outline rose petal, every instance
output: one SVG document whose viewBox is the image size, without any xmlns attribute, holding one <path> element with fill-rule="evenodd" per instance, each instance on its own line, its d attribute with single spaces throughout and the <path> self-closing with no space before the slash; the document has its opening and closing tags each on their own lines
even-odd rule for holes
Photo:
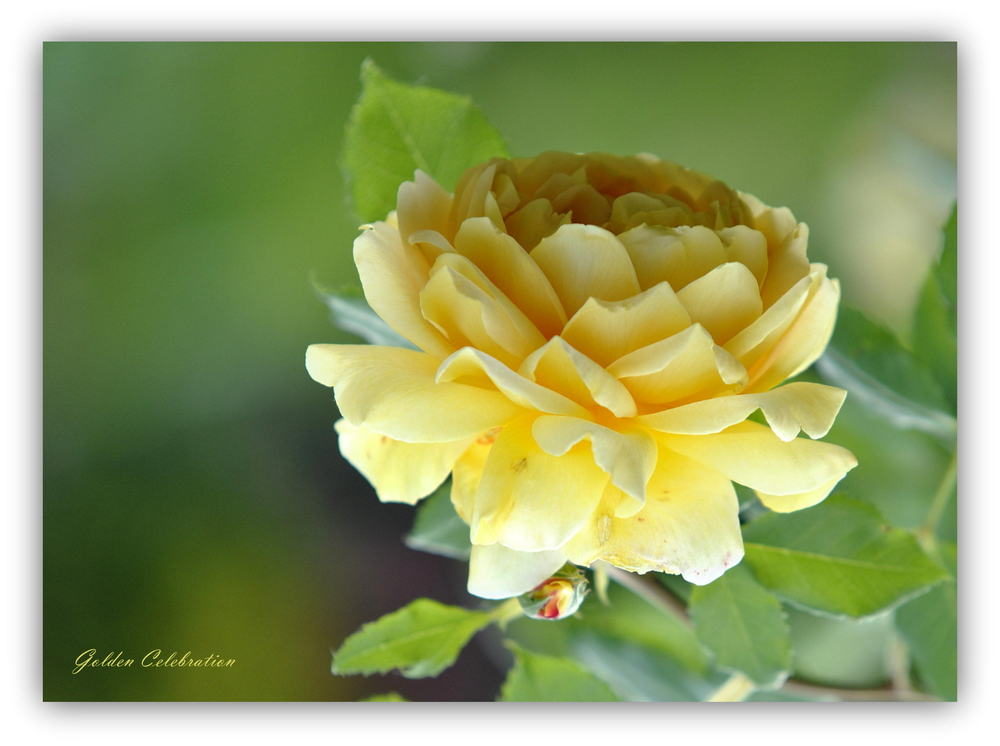
<svg viewBox="0 0 1000 746">
<path fill-rule="evenodd" d="M 827 434 L 848 392 L 838 388 L 806 382 L 794 382 L 765 393 L 724 396 L 692 403 L 636 418 L 636 422 L 659 432 L 676 434 L 701 435 L 717 433 L 744 420 L 757 409 L 761 410 L 775 434 L 784 441 L 792 441 L 802 429 L 812 438 L 821 438 Z"/>
<path fill-rule="evenodd" d="M 677 297 L 686 308 L 693 322 L 703 325 L 719 345 L 723 344 L 754 321 L 761 315 L 762 307 L 756 279 L 745 265 L 733 261 L 718 266 L 707 274 L 692 282 L 678 292 Z"/>
<path fill-rule="evenodd" d="M 791 325 L 770 350 L 750 371 L 750 382 L 747 387 L 747 392 L 766 391 L 805 370 L 823 353 L 833 332 L 840 296 L 839 282 L 824 277 Z"/>
<path fill-rule="evenodd" d="M 636 404 L 628 390 L 608 371 L 575 349 L 560 337 L 555 337 L 527 357 L 519 369 L 519 373 L 547 388 L 560 393 L 585 407 L 597 405 L 604 407 L 617 417 L 624 418 L 634 417 L 637 412 Z"/>
<path fill-rule="evenodd" d="M 554 234 L 543 239 L 530 255 L 549 279 L 567 314 L 571 316 L 591 297 L 612 301 L 621 300 L 638 294 L 640 290 L 629 256 L 621 242 L 610 232 L 593 225 L 570 224 L 561 226 Z"/>
<path fill-rule="evenodd" d="M 645 499 L 647 483 L 656 465 L 657 449 L 653 439 L 645 430 L 637 429 L 620 432 L 593 422 L 570 417 L 554 416 L 542 416 L 535 420 L 532 429 L 533 439 L 543 451 L 553 456 L 561 456 L 584 439 L 590 440 L 594 462 L 610 476 L 611 482 L 621 490 L 641 501 Z"/>
<path fill-rule="evenodd" d="M 540 449 L 530 434 L 536 415 L 528 415 L 509 421 L 499 433 L 486 461 L 476 496 L 472 524 L 472 543 L 482 543 L 494 540 L 519 551 L 538 551 L 558 548 L 579 531 L 597 506 L 609 477 L 595 464 L 589 444 L 579 443 L 561 457 L 551 456 Z"/>
<path fill-rule="evenodd" d="M 536 326 L 546 338 L 557 335 L 566 322 L 566 313 L 548 279 L 531 257 L 513 238 L 501 233 L 487 220 L 479 218 L 467 220 L 461 225 L 455 238 L 455 248 L 458 253 L 466 257 L 488 277 Z"/>
<path fill-rule="evenodd" d="M 628 353 L 673 335 L 690 326 L 692 320 L 668 283 L 662 282 L 637 295 L 622 301 L 612 302 L 590 298 L 566 325 L 560 336 L 572 346 L 602 366 L 606 366 Z"/>
<path fill-rule="evenodd" d="M 580 405 L 559 393 L 536 383 L 515 372 L 495 359 L 480 351 L 468 347 L 458 351 L 442 362 L 436 373 L 436 382 L 457 382 L 488 389 L 493 385 L 505 396 L 518 406 L 552 414 L 562 414 L 591 418 L 590 413 Z"/>
<path fill-rule="evenodd" d="M 722 348 L 718 346 L 704 328 L 697 324 L 666 339 L 631 352 L 608 366 L 607 371 L 621 381 L 637 401 L 654 405 L 663 405 L 695 398 L 701 399 L 729 391 L 738 391 L 746 384 L 747 374 L 744 368 Z"/>
<path fill-rule="evenodd" d="M 469 439 L 445 443 L 409 443 L 397 441 L 359 426 L 352 425 L 344 418 L 335 423 L 340 453 L 373 485 L 380 502 L 398 502 L 413 505 L 439 487 L 449 475 L 455 463 L 474 441 Z"/>
<path fill-rule="evenodd" d="M 367 302 L 375 312 L 402 336 L 426 352 L 442 359 L 456 349 L 420 312 L 419 293 L 429 279 L 429 267 L 422 253 L 416 248 L 402 242 L 398 231 L 388 224 L 380 222 L 365 231 L 355 240 L 353 253 Z"/>
<path fill-rule="evenodd" d="M 547 579 L 566 562 L 565 555 L 558 551 L 523 552 L 510 549 L 498 543 L 484 545 L 473 545 L 470 559 L 468 593 L 487 599 L 500 599 L 518 596 L 535 588 Z"/>
<path fill-rule="evenodd" d="M 738 563 L 744 554 L 738 516 L 738 501 L 731 482 L 712 470 L 660 445 L 656 469 L 648 484 L 646 502 L 641 511 L 627 518 L 615 517 L 613 503 L 607 495 L 586 525 L 563 549 L 572 562 L 587 566 L 599 558 L 633 572 L 644 573 L 652 570 L 683 575 L 689 582 L 704 585 L 719 577 L 726 569 Z"/>
<path fill-rule="evenodd" d="M 500 426 L 524 410 L 499 392 L 456 383 L 436 383 L 434 379 L 439 362 L 428 354 L 400 348 L 363 345 L 319 345 L 308 347 L 306 361 L 307 371 L 318 382 L 333 387 L 336 400 L 342 414 L 351 424 L 406 442 L 442 443 L 473 437 L 489 429 Z"/>
<path fill-rule="evenodd" d="M 742 263 L 753 273 L 758 282 L 758 286 L 762 285 L 768 273 L 767 239 L 763 234 L 744 225 L 737 225 L 718 231 L 718 236 L 722 240 L 728 261 Z"/>
<path fill-rule="evenodd" d="M 835 477 L 826 483 L 813 490 L 793 495 L 784 495 L 780 496 L 770 495 L 757 491 L 756 493 L 763 504 L 773 511 L 783 513 L 791 512 L 810 507 L 817 504 L 826 498 L 844 476 L 840 475 Z"/>
<path fill-rule="evenodd" d="M 641 225 L 620 235 L 619 239 L 625 247 L 634 267 L 640 286 L 645 289 L 664 281 L 669 282 L 672 288 L 678 292 L 687 285 L 728 260 L 722 243 L 714 232 L 702 226 L 680 226 L 675 228 Z"/>
<path fill-rule="evenodd" d="M 786 496 L 809 492 L 841 477 L 857 465 L 857 460 L 851 452 L 837 445 L 800 438 L 783 443 L 768 427 L 751 422 L 742 422 L 716 434 L 696 436 L 659 434 L 658 439 L 672 450 L 699 461 L 736 482 L 769 495 Z"/>
</svg>

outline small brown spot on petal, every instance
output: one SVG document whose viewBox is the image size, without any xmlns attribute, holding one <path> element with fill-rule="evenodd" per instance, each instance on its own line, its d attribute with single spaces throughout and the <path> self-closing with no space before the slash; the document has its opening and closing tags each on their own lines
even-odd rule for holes
<svg viewBox="0 0 1000 746">
<path fill-rule="evenodd" d="M 527 465 L 527 458 L 522 458 L 511 467 L 515 473 L 519 473 L 525 469 Z"/>
</svg>

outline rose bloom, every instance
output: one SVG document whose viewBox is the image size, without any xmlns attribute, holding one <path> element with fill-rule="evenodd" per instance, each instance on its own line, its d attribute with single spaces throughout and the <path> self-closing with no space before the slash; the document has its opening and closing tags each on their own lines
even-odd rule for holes
<svg viewBox="0 0 1000 746">
<path fill-rule="evenodd" d="M 567 561 L 583 567 L 601 559 L 628 571 L 678 573 L 693 584 L 708 584 L 744 556 L 733 480 L 756 491 L 764 505 L 781 513 L 805 508 L 822 501 L 857 460 L 847 449 L 813 440 L 827 434 L 846 395 L 842 389 L 806 382 L 777 386 L 807 368 L 823 351 L 834 328 L 840 286 L 806 258 L 807 230 L 786 208 L 772 208 L 711 178 L 653 157 L 549 152 L 532 159 L 493 160 L 465 171 L 452 196 L 421 171 L 399 188 L 397 210 L 363 231 L 353 248 L 366 299 L 377 314 L 418 349 L 362 345 L 312 345 L 305 358 L 310 376 L 333 389 L 343 419 L 336 423 L 341 453 L 372 483 L 381 501 L 415 504 L 452 475 L 451 500 L 471 531 L 470 592 L 485 598 L 513 597 L 537 587 Z M 768 425 L 746 420 L 759 408 Z"/>
</svg>

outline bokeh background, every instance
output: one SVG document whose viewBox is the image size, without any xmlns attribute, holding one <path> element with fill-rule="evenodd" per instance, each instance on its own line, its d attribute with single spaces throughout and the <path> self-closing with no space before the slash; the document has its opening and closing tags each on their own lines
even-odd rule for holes
<svg viewBox="0 0 1000 746">
<path fill-rule="evenodd" d="M 465 650 L 456 666 L 433 680 L 337 678 L 329 674 L 330 651 L 359 626 L 420 596 L 466 605 L 463 564 L 405 548 L 413 508 L 378 504 L 371 487 L 339 457 L 332 425 L 337 416 L 330 392 L 309 379 L 302 360 L 308 343 L 352 340 L 332 326 L 311 290 L 310 273 L 330 287 L 354 280 L 350 245 L 357 234 L 338 162 L 345 121 L 359 91 L 360 62 L 370 56 L 392 77 L 471 95 L 520 157 L 546 150 L 648 152 L 706 172 L 773 205 L 787 205 L 810 226 L 810 259 L 827 262 L 850 300 L 907 338 L 915 298 L 956 192 L 956 48 L 955 44 L 867 43 L 49 43 L 44 46 L 44 445 L 43 629 L 44 697 L 48 700 L 352 700 L 392 688 L 413 699 L 493 700 L 503 676 L 503 659 L 490 635 Z M 897 526 L 919 525 L 947 456 L 928 435 L 896 432 L 849 404 L 829 439 L 854 449 L 861 463 L 842 484 L 847 492 L 875 503 Z M 874 685 L 885 677 L 880 626 L 835 625 L 809 618 L 794 623 L 798 675 L 834 684 Z M 237 659 L 232 669 L 91 669 L 72 675 L 72 661 L 89 648 L 139 658 L 151 649 Z M 945 520 L 954 533 L 954 505 Z"/>
</svg>

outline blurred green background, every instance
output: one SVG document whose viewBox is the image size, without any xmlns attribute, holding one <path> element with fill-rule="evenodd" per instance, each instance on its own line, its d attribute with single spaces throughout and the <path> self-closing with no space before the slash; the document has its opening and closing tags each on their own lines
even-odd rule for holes
<svg viewBox="0 0 1000 746">
<path fill-rule="evenodd" d="M 547 150 L 649 152 L 711 174 L 774 205 L 787 205 L 811 228 L 810 259 L 829 263 L 846 296 L 906 338 L 917 288 L 941 244 L 940 230 L 955 194 L 956 46 L 942 43 L 47 43 L 44 48 L 44 697 L 48 700 L 350 700 L 393 688 L 413 699 L 493 699 L 503 675 L 489 641 L 468 648 L 455 667 L 433 680 L 336 678 L 329 674 L 330 649 L 359 626 L 423 594 L 451 603 L 475 603 L 464 592 L 464 565 L 406 549 L 400 540 L 412 521 L 412 508 L 379 505 L 369 485 L 337 454 L 331 393 L 308 378 L 302 361 L 307 344 L 351 339 L 331 326 L 309 286 L 310 271 L 331 287 L 354 279 L 350 248 L 356 233 L 338 162 L 344 123 L 360 89 L 358 70 L 367 56 L 395 78 L 471 95 L 520 157 Z M 899 526 L 919 525 L 947 456 L 932 439 L 917 433 L 884 435 L 886 426 L 849 405 L 829 439 L 855 449 L 861 464 L 842 484 L 855 496 L 873 502 Z M 89 648 L 140 658 L 151 649 L 237 659 L 231 669 L 89 669 L 73 676 L 72 661 Z M 798 662 L 806 678 L 833 649 L 819 646 L 816 660 Z"/>
</svg>

